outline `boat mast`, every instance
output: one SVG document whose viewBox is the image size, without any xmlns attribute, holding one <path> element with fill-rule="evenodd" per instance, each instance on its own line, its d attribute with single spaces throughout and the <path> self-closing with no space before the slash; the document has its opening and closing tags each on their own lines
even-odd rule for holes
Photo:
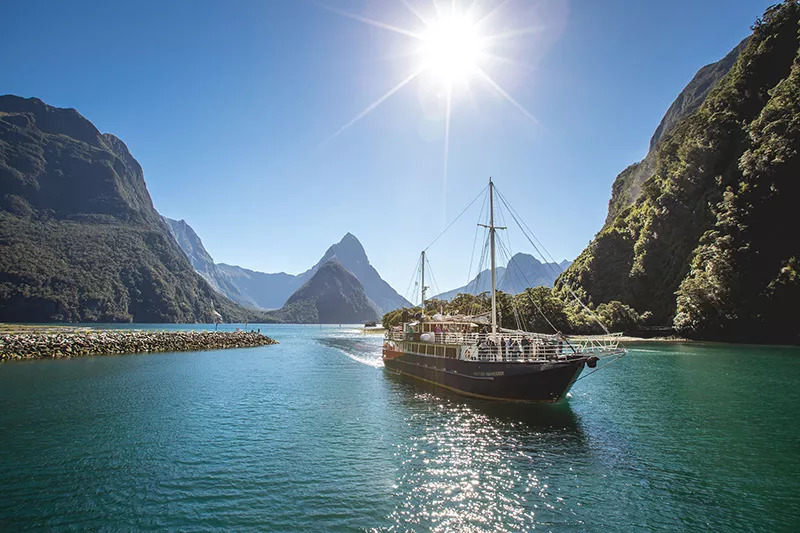
<svg viewBox="0 0 800 533">
<path fill-rule="evenodd" d="M 493 183 L 490 176 L 489 181 L 490 218 L 490 223 L 489 227 L 490 235 L 491 267 L 491 281 L 492 331 L 493 335 L 497 333 L 496 302 L 496 270 L 495 247 L 495 230 L 494 221 L 493 198 Z"/>
<path fill-rule="evenodd" d="M 421 306 L 423 315 L 424 317 L 425 305 L 425 293 L 427 288 L 425 285 L 425 251 L 423 250 L 421 254 Z"/>
<path fill-rule="evenodd" d="M 489 229 L 490 235 L 491 265 L 491 280 L 492 288 L 491 292 L 492 314 L 492 334 L 497 334 L 496 292 L 496 269 L 495 246 L 495 232 L 499 229 L 506 229 L 506 227 L 494 226 L 494 219 L 493 199 L 494 187 L 491 176 L 489 182 L 490 218 L 489 225 L 481 224 L 478 225 Z"/>
</svg>

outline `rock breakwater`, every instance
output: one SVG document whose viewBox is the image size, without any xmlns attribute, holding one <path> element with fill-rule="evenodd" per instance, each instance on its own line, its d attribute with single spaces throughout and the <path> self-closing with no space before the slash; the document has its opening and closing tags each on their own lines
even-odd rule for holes
<svg viewBox="0 0 800 533">
<path fill-rule="evenodd" d="M 264 346 L 278 342 L 260 333 L 254 332 L 178 331 L 150 331 L 130 330 L 122 331 L 88 330 L 79 332 L 53 333 L 24 332 L 0 334 L 0 360 L 46 358 L 57 358 L 98 355 L 129 354 L 157 352 L 187 351 Z"/>
</svg>

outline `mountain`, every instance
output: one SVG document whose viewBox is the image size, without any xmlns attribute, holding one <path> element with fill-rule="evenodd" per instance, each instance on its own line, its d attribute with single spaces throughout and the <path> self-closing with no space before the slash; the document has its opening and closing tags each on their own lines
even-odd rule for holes
<svg viewBox="0 0 800 533">
<path fill-rule="evenodd" d="M 195 271 L 203 277 L 214 289 L 236 303 L 249 308 L 274 309 L 281 307 L 286 300 L 301 284 L 296 277 L 285 273 L 270 274 L 253 271 L 237 266 L 220 263 L 215 263 L 204 247 L 202 241 L 189 224 L 184 221 L 163 217 L 175 239 L 191 263 Z"/>
<path fill-rule="evenodd" d="M 264 309 L 276 309 L 281 307 L 291 295 L 302 283 L 296 276 L 282 272 L 278 273 L 265 273 L 219 262 L 216 266 L 220 276 L 235 287 L 243 297 L 254 302 L 255 306 Z"/>
<path fill-rule="evenodd" d="M 800 342 L 796 304 L 800 299 L 800 241 L 795 212 L 800 196 L 800 46 L 798 35 L 800 7 L 794 0 L 769 8 L 753 27 L 753 32 L 726 75 L 716 83 L 697 110 L 677 123 L 658 143 L 653 171 L 633 204 L 620 210 L 556 283 L 557 292 L 567 287 L 584 295 L 591 305 L 620 300 L 648 318 L 652 324 L 671 324 L 687 336 L 711 339 L 780 342 Z"/>
<path fill-rule="evenodd" d="M 496 267 L 497 289 L 512 294 L 522 293 L 526 288 L 541 286 L 552 287 L 555 280 L 562 271 L 572 263 L 567 260 L 558 263 L 542 263 L 529 254 L 517 253 L 509 261 L 506 267 Z M 491 290 L 491 271 L 487 269 L 481 272 L 466 285 L 434 296 L 435 299 L 450 300 L 460 293 L 479 294 Z"/>
<path fill-rule="evenodd" d="M 200 239 L 186 222 L 165 218 L 176 240 L 197 272 L 207 280 L 215 289 L 235 302 L 245 306 L 266 309 L 276 309 L 281 307 L 293 293 L 314 275 L 320 267 L 332 259 L 337 259 L 341 265 L 355 275 L 363 285 L 368 297 L 376 304 L 381 312 L 411 305 L 408 301 L 398 295 L 392 287 L 382 279 L 370 262 L 362 245 L 354 235 L 348 233 L 336 244 L 332 245 L 312 268 L 296 276 L 284 273 L 264 273 L 222 263 L 215 263 L 204 247 Z"/>
<path fill-rule="evenodd" d="M 49 322 L 53 321 L 154 322 L 212 322 L 217 311 L 227 320 L 253 319 L 257 316 L 222 297 L 194 271 L 153 206 L 141 168 L 122 141 L 111 134 L 102 134 L 76 110 L 51 107 L 38 99 L 0 95 L 0 321 Z"/>
<path fill-rule="evenodd" d="M 552 287 L 556 278 L 563 270 L 562 264 L 570 265 L 569 261 L 563 261 L 559 264 L 541 262 L 529 254 L 517 253 L 510 259 L 504 275 L 498 283 L 498 289 L 511 294 L 517 294 L 523 292 L 526 288 L 541 286 Z"/>
<path fill-rule="evenodd" d="M 320 266 L 335 258 L 340 262 L 342 266 L 355 275 L 362 284 L 367 295 L 378 307 L 382 314 L 398 308 L 412 305 L 407 300 L 399 295 L 388 283 L 383 280 L 375 269 L 370 263 L 365 251 L 358 239 L 348 232 L 338 243 L 331 246 L 315 266 L 298 276 L 302 283 L 312 276 Z"/>
<path fill-rule="evenodd" d="M 273 316 L 284 322 L 297 323 L 321 323 L 325 324 L 338 323 L 360 323 L 380 320 L 381 313 L 375 304 L 367 295 L 361 282 L 335 258 L 331 258 L 321 265 L 317 266 L 310 278 L 291 296 L 280 310 L 273 312 Z"/>
<path fill-rule="evenodd" d="M 187 257 L 195 271 L 199 274 L 218 292 L 235 302 L 243 306 L 256 308 L 260 307 L 253 299 L 239 291 L 235 283 L 232 283 L 215 263 L 204 247 L 200 239 L 191 227 L 183 220 L 174 220 L 166 217 L 162 217 L 172 235 Z"/>
<path fill-rule="evenodd" d="M 433 296 L 434 299 L 445 300 L 449 300 L 462 293 L 473 294 L 477 295 L 491 290 L 491 273 L 489 269 L 485 269 L 476 275 L 467 285 Z M 501 280 L 505 274 L 506 268 L 501 266 L 496 268 L 496 279 Z"/>
<path fill-rule="evenodd" d="M 671 132 L 682 119 L 695 113 L 710 92 L 734 64 L 747 43 L 748 38 L 745 38 L 720 61 L 702 67 L 670 106 L 651 137 L 649 151 L 643 160 L 628 167 L 619 174 L 612 185 L 612 195 L 609 201 L 609 210 L 605 224 L 607 226 L 614 220 L 619 212 L 633 203 L 640 194 L 644 183 L 652 174 L 656 165 L 656 156 L 659 143 L 664 136 Z"/>
</svg>

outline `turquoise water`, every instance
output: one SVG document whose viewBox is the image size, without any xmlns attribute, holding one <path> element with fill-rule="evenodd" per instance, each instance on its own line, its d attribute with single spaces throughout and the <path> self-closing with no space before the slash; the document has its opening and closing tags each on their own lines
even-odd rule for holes
<svg viewBox="0 0 800 533">
<path fill-rule="evenodd" d="M 576 383 L 567 402 L 554 406 L 512 406 L 466 400 L 425 390 L 385 374 L 380 364 L 380 338 L 342 327 L 258 326 L 282 343 L 278 346 L 220 351 L 0 363 L 0 530 L 32 529 L 346 531 L 623 531 L 658 530 L 795 531 L 800 529 L 800 386 L 800 349 L 702 344 L 638 345 L 620 362 Z"/>
</svg>

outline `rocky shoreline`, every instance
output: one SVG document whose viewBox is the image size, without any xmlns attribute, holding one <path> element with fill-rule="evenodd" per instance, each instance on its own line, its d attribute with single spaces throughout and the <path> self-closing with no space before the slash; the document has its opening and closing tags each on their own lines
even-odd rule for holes
<svg viewBox="0 0 800 533">
<path fill-rule="evenodd" d="M 159 352 L 170 352 L 252 347 L 278 344 L 276 341 L 258 332 L 187 331 L 99 330 L 87 330 L 74 332 L 20 332 L 0 334 L 0 361 L 17 359 L 60 358 L 99 355 L 114 355 Z"/>
</svg>

